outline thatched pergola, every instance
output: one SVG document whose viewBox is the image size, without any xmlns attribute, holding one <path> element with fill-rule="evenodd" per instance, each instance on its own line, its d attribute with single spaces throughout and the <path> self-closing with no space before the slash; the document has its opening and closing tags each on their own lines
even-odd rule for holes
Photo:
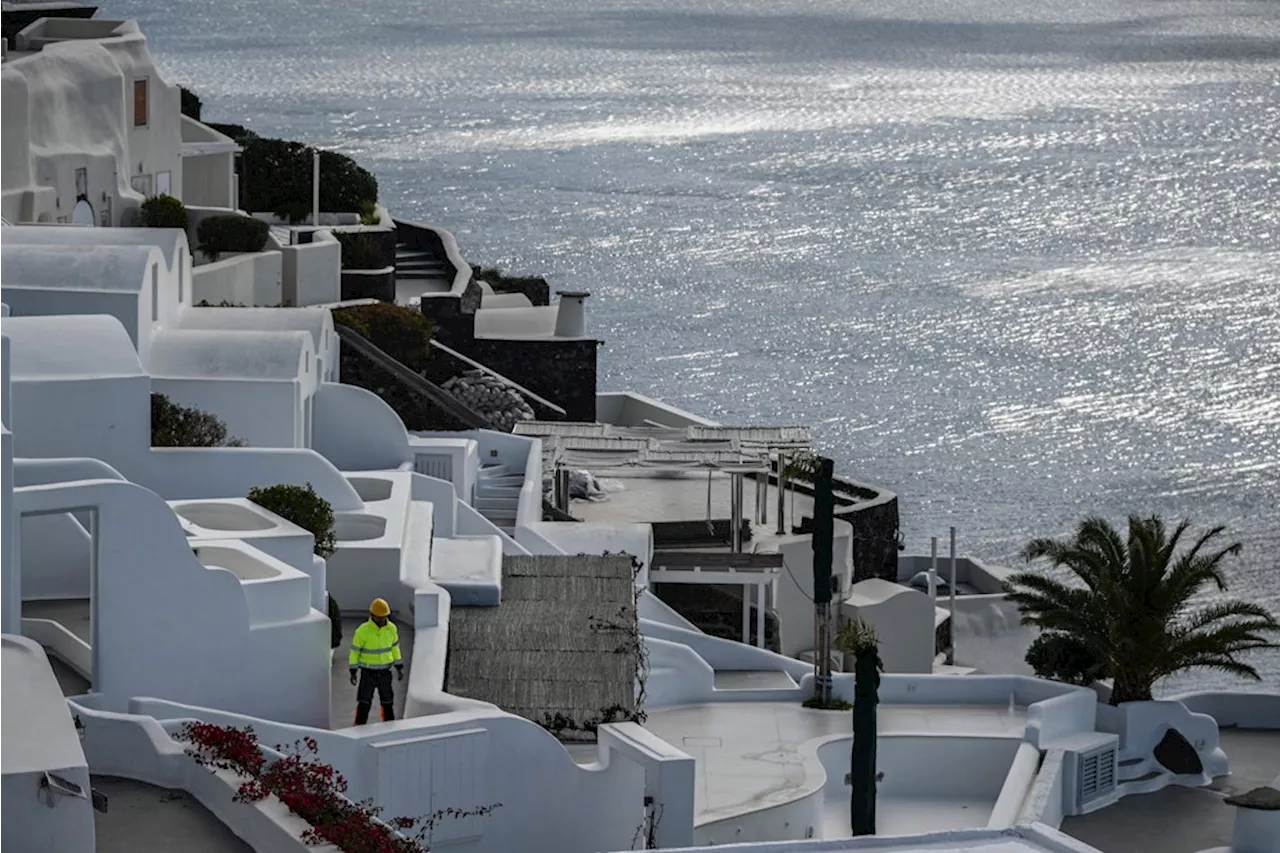
<svg viewBox="0 0 1280 853">
<path fill-rule="evenodd" d="M 447 692 L 488 702 L 545 726 L 565 740 L 594 739 L 594 727 L 609 709 L 628 713 L 634 711 L 639 650 L 632 559 L 628 556 L 504 556 L 502 603 L 495 607 L 462 607 L 450 613 Z"/>
</svg>

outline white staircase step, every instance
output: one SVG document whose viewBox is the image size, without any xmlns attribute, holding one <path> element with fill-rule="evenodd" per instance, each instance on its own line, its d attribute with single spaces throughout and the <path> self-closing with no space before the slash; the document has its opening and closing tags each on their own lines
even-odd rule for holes
<svg viewBox="0 0 1280 853">
<path fill-rule="evenodd" d="M 482 485 L 478 484 L 476 488 L 476 498 L 509 498 L 518 499 L 521 491 L 522 485 L 501 486 L 493 486 L 486 484 Z"/>
<path fill-rule="evenodd" d="M 514 498 L 500 497 L 477 497 L 475 501 L 475 509 L 485 514 L 491 511 L 497 511 L 503 513 L 509 512 L 514 513 L 518 507 L 518 499 Z"/>
</svg>

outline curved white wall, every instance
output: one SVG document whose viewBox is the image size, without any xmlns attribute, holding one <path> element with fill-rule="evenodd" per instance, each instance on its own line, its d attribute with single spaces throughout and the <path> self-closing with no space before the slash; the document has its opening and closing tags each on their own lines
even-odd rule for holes
<svg viewBox="0 0 1280 853">
<path fill-rule="evenodd" d="M 411 459 L 404 423 L 392 408 L 374 393 L 357 386 L 325 382 L 320 387 L 313 400 L 313 421 L 311 447 L 339 468 L 346 471 L 393 470 Z"/>
</svg>

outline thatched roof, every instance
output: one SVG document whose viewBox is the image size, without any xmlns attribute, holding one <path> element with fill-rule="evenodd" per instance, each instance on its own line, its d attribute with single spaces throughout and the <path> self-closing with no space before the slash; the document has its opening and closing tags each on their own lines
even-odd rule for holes
<svg viewBox="0 0 1280 853">
<path fill-rule="evenodd" d="M 499 606 L 455 608 L 450 614 L 447 692 L 485 701 L 541 724 L 559 714 L 578 727 L 555 731 L 566 740 L 594 736 L 582 730 L 600 719 L 605 708 L 633 709 L 637 659 L 633 569 L 630 556 L 504 556 L 502 602 Z"/>
</svg>

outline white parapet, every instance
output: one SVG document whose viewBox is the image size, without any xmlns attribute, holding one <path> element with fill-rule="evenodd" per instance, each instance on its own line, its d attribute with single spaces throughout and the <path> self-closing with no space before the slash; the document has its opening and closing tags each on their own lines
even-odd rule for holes
<svg viewBox="0 0 1280 853">
<path fill-rule="evenodd" d="M 2 664 L 6 684 L 19 686 L 5 691 L 3 706 L 3 832 L 0 843 L 6 850 L 41 850 L 65 853 L 91 853 L 94 849 L 94 822 L 88 766 L 71 714 L 43 649 L 33 641 L 19 636 L 3 635 Z"/>
</svg>

